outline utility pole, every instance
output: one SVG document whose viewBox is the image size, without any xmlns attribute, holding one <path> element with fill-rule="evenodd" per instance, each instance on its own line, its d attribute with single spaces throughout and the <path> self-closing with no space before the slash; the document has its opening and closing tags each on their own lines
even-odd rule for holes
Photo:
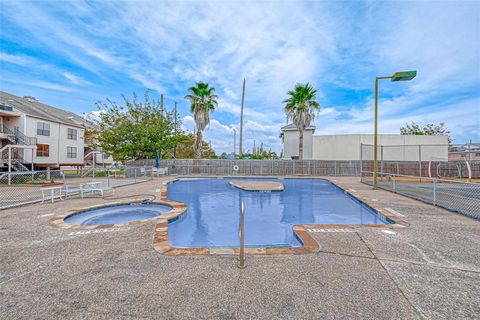
<svg viewBox="0 0 480 320">
<path fill-rule="evenodd" d="M 244 77 L 243 82 L 242 95 L 241 104 L 240 123 L 240 136 L 239 151 L 239 155 L 241 156 L 243 152 L 243 115 L 244 105 L 245 89 L 246 81 Z"/>
<path fill-rule="evenodd" d="M 163 117 L 164 107 L 164 103 L 163 94 L 161 94 L 160 99 L 160 108 L 162 117 Z"/>
<path fill-rule="evenodd" d="M 177 103 L 175 100 L 174 115 L 174 137 L 176 140 L 177 134 Z M 173 155 L 176 160 L 176 144 L 177 142 L 175 141 L 174 149 L 173 154 Z"/>
<path fill-rule="evenodd" d="M 236 148 L 236 129 L 233 129 L 234 133 L 234 141 L 233 148 L 234 146 L 233 150 L 233 155 L 235 160 Z"/>
</svg>

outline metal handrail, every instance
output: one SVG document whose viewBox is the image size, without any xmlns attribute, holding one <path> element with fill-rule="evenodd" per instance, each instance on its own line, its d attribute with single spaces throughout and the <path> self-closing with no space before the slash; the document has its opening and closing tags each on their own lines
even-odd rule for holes
<svg viewBox="0 0 480 320">
<path fill-rule="evenodd" d="M 245 202 L 241 201 L 240 215 L 239 228 L 239 237 L 240 241 L 239 256 L 239 261 L 238 268 L 243 269 L 246 267 L 245 264 L 245 252 L 244 244 L 245 240 L 244 229 L 245 218 L 244 220 L 245 212 L 244 203 Z"/>
<path fill-rule="evenodd" d="M 36 145 L 37 143 L 37 138 L 27 136 L 23 133 L 17 128 L 14 129 L 16 130 L 12 130 L 5 125 L 1 125 L 3 126 L 0 126 L 0 132 L 12 136 L 16 144 L 29 145 Z"/>
</svg>

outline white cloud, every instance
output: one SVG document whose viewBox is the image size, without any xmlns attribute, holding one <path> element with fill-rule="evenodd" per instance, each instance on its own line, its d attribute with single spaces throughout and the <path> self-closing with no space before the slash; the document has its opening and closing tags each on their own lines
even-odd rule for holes
<svg viewBox="0 0 480 320">
<path fill-rule="evenodd" d="M 92 83 L 80 77 L 69 72 L 65 72 L 64 71 L 63 76 L 67 79 L 72 83 L 76 85 L 89 85 Z"/>
</svg>

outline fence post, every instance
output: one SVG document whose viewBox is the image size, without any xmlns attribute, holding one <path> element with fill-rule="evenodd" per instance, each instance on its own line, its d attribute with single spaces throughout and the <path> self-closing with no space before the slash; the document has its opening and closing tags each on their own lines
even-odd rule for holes
<svg viewBox="0 0 480 320">
<path fill-rule="evenodd" d="M 380 146 L 381 154 L 380 170 L 380 174 L 381 178 L 380 180 L 383 181 L 383 176 L 384 160 L 383 154 L 384 146 L 382 145 Z"/>
<path fill-rule="evenodd" d="M 337 162 L 338 161 L 334 160 L 334 175 L 336 178 L 337 174 Z"/>
<path fill-rule="evenodd" d="M 419 145 L 419 173 L 420 181 L 421 183 L 422 171 L 422 164 L 421 149 L 421 145 Z"/>
<path fill-rule="evenodd" d="M 433 179 L 433 205 L 436 206 L 436 179 Z"/>
<path fill-rule="evenodd" d="M 134 171 L 134 182 L 136 182 L 137 178 L 137 169 L 135 166 Z"/>
<path fill-rule="evenodd" d="M 392 176 L 393 178 L 393 184 L 392 188 L 394 193 L 396 193 L 396 176 Z"/>
<path fill-rule="evenodd" d="M 110 187 L 111 186 L 110 179 L 110 172 L 111 171 L 107 170 L 107 186 Z"/>
<path fill-rule="evenodd" d="M 360 146 L 360 176 L 362 180 L 363 174 L 363 143 L 361 143 Z"/>
</svg>

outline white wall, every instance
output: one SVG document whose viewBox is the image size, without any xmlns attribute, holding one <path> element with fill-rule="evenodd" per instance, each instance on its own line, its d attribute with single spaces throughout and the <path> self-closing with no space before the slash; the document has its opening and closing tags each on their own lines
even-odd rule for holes
<svg viewBox="0 0 480 320">
<path fill-rule="evenodd" d="M 384 160 L 410 161 L 419 161 L 419 147 L 415 145 L 422 145 L 421 152 L 422 161 L 448 159 L 448 136 L 425 136 L 403 135 L 378 135 L 378 145 L 386 145 L 383 149 L 383 156 Z M 349 134 L 351 135 L 313 135 L 313 159 L 324 160 L 360 160 L 360 143 L 373 145 L 373 135 Z M 373 147 L 364 147 L 364 159 L 373 159 Z M 381 156 L 381 147 L 378 152 L 379 160 Z M 398 147 L 385 147 L 394 145 Z"/>
<path fill-rule="evenodd" d="M 296 130 L 288 130 L 284 132 L 284 159 L 292 159 L 293 156 L 299 156 L 299 132 Z M 304 133 L 303 160 L 308 160 L 312 159 L 313 130 L 305 130 Z"/>
<path fill-rule="evenodd" d="M 113 158 L 112 156 L 108 156 L 105 154 L 95 154 L 95 158 L 96 164 L 102 164 L 109 165 L 113 164 Z"/>
<path fill-rule="evenodd" d="M 24 134 L 30 137 L 37 137 L 37 144 L 49 144 L 49 157 L 37 157 L 35 151 L 33 160 L 35 164 L 62 165 L 69 165 L 82 164 L 84 156 L 84 129 L 35 118 L 27 116 L 25 124 Z M 37 135 L 37 122 L 41 122 L 50 124 L 50 136 Z M 67 158 L 67 147 L 77 147 L 77 154 L 76 158 Z M 68 139 L 68 127 L 77 130 L 77 140 Z M 31 151 L 26 149 L 24 156 L 25 160 L 29 163 L 31 160 Z"/>
</svg>

